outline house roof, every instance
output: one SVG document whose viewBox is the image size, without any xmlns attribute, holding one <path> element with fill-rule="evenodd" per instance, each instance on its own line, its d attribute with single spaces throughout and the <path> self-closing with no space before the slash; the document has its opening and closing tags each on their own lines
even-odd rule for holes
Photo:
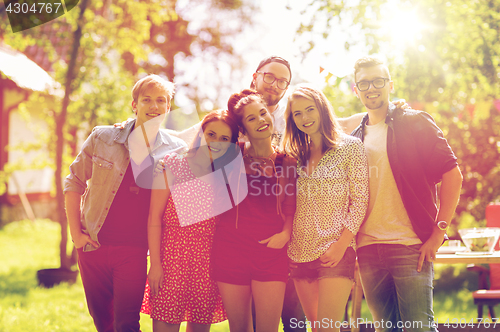
<svg viewBox="0 0 500 332">
<path fill-rule="evenodd" d="M 27 57 L 22 53 L 4 44 L 0 44 L 0 72 L 16 83 L 19 87 L 37 91 L 46 91 L 53 94 L 60 86 L 47 72 Z"/>
</svg>

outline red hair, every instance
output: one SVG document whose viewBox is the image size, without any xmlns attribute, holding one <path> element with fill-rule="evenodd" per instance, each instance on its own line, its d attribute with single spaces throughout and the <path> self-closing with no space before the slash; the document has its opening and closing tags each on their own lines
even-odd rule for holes
<svg viewBox="0 0 500 332">
<path fill-rule="evenodd" d="M 208 124 L 215 121 L 221 121 L 228 125 L 231 131 L 231 143 L 237 143 L 238 139 L 239 132 L 238 123 L 234 116 L 226 110 L 216 110 L 207 114 L 203 119 L 201 123 L 201 128 L 203 132 L 204 132 Z"/>
<path fill-rule="evenodd" d="M 206 115 L 203 119 L 201 123 L 200 135 L 197 135 L 196 139 L 193 142 L 190 150 L 187 155 L 189 157 L 193 157 L 198 149 L 201 145 L 203 133 L 209 123 L 217 121 L 221 121 L 228 125 L 231 131 L 231 145 L 223 156 L 215 160 L 212 165 L 212 170 L 214 171 L 227 164 L 235 158 L 239 150 L 236 143 L 237 143 L 239 134 L 239 129 L 237 121 L 233 115 L 226 110 L 214 110 Z"/>
</svg>

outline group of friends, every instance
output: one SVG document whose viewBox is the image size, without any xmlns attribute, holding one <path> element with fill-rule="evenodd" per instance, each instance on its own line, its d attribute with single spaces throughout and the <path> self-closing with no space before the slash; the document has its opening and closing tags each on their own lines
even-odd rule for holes
<svg viewBox="0 0 500 332">
<path fill-rule="evenodd" d="M 354 69 L 355 92 L 367 111 L 344 119 L 336 117 L 329 101 L 319 89 L 299 85 L 289 95 L 285 106 L 278 104 L 289 88 L 292 74 L 288 60 L 273 56 L 261 61 L 253 74 L 250 88 L 230 95 L 227 110 L 212 111 L 197 125 L 183 132 L 160 130 L 162 116 L 169 112 L 175 85 L 155 75 L 147 76 L 136 83 L 132 91 L 132 107 L 137 117 L 120 125 L 96 127 L 84 143 L 64 183 L 67 216 L 73 241 L 78 252 L 78 263 L 90 314 L 98 331 L 140 331 L 140 312 L 149 314 L 153 321 L 153 331 L 178 331 L 182 322 L 187 321 L 187 331 L 209 331 L 211 325 L 228 319 L 230 331 L 277 331 L 281 320 L 285 331 L 304 331 L 307 325 L 314 331 L 339 330 L 353 283 L 357 259 L 365 297 L 374 321 L 385 322 L 377 331 L 436 331 L 432 306 L 433 264 L 437 250 L 442 244 L 459 199 L 462 177 L 454 153 L 430 114 L 410 109 L 407 104 L 389 102 L 394 86 L 387 65 L 372 56 L 357 59 Z M 409 327 L 401 322 L 420 322 Z M 151 267 L 147 273 L 148 249 Z"/>
</svg>

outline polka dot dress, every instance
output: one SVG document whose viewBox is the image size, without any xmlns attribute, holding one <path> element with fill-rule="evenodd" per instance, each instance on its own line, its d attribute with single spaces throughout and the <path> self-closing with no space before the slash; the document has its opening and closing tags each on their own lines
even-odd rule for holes
<svg viewBox="0 0 500 332">
<path fill-rule="evenodd" d="M 184 207 L 183 211 L 193 210 L 193 218 L 199 218 L 200 214 L 209 211 L 213 202 L 214 194 L 210 185 L 198 179 L 191 171 L 185 157 L 173 154 L 165 157 L 166 164 L 170 169 L 176 178 L 176 183 L 168 200 L 163 220 L 161 254 L 164 277 L 163 285 L 157 296 L 151 296 L 149 284 L 147 284 L 141 312 L 151 315 L 153 319 L 173 324 L 179 324 L 184 321 L 200 324 L 210 324 L 220 322 L 227 319 L 216 283 L 210 276 L 210 260 L 213 237 L 215 230 L 215 217 L 199 222 L 181 227 L 176 211 L 176 206 L 180 209 L 179 204 L 192 204 L 196 201 L 196 208 L 190 209 Z M 182 194 L 183 200 L 174 198 Z"/>
</svg>

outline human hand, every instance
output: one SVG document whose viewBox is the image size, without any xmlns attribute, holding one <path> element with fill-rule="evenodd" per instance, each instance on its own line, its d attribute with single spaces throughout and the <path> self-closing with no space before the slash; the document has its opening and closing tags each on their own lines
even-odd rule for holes
<svg viewBox="0 0 500 332">
<path fill-rule="evenodd" d="M 286 245 L 290 238 L 290 233 L 286 231 L 282 231 L 282 232 L 277 233 L 266 239 L 259 241 L 260 244 L 267 244 L 267 247 L 275 249 L 280 249 L 284 247 Z"/>
<path fill-rule="evenodd" d="M 421 270 L 424 260 L 432 262 L 435 260 L 436 254 L 437 251 L 442 244 L 444 239 L 444 234 L 440 234 L 439 232 L 434 231 L 429 239 L 423 244 L 419 250 L 420 254 L 417 266 L 417 272 L 421 272 Z"/>
<path fill-rule="evenodd" d="M 162 174 L 165 169 L 166 162 L 165 164 L 165 162 L 162 158 L 157 164 L 153 172 L 153 176 L 155 177 L 160 174 Z"/>
<path fill-rule="evenodd" d="M 115 123 L 113 126 L 116 128 L 120 129 L 124 129 L 127 124 L 134 119 L 132 118 L 128 118 L 128 119 L 120 123 Z"/>
<path fill-rule="evenodd" d="M 79 234 L 73 237 L 72 236 L 75 248 L 78 249 L 82 248 L 88 243 L 92 245 L 93 247 L 98 248 L 99 246 L 97 242 L 91 239 L 91 237 L 87 234 L 80 232 Z"/>
<path fill-rule="evenodd" d="M 396 101 L 391 102 L 397 107 L 395 108 L 404 109 L 411 109 L 411 107 L 407 104 L 405 99 L 400 99 Z"/>
<path fill-rule="evenodd" d="M 163 269 L 161 265 L 151 265 L 148 275 L 148 280 L 151 291 L 151 294 L 155 296 L 158 295 L 159 291 L 161 288 L 163 284 Z"/>
<path fill-rule="evenodd" d="M 343 257 L 347 248 L 341 244 L 337 243 L 339 242 L 335 242 L 330 245 L 330 246 L 326 252 L 319 258 L 322 263 L 321 266 L 324 267 L 333 267 L 337 265 Z"/>
</svg>

